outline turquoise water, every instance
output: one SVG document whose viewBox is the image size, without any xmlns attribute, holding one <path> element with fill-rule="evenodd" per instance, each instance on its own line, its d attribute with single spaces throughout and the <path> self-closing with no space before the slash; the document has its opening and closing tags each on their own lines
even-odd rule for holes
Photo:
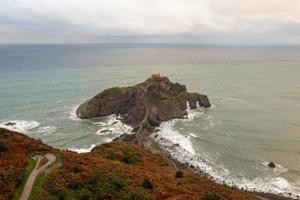
<svg viewBox="0 0 300 200">
<path fill-rule="evenodd" d="M 184 138 L 181 145 L 194 155 L 205 157 L 210 166 L 218 166 L 211 169 L 211 174 L 216 174 L 241 186 L 254 187 L 258 189 L 269 189 L 273 192 L 290 192 L 300 195 L 300 47 L 217 47 L 186 45 L 121 45 L 0 45 L 0 126 L 4 127 L 8 121 L 17 123 L 9 128 L 23 132 L 32 137 L 41 139 L 48 144 L 61 148 L 68 148 L 84 151 L 96 144 L 107 142 L 129 128 L 120 123 L 114 124 L 116 119 L 111 117 L 89 120 L 78 120 L 74 114 L 76 107 L 86 99 L 109 87 L 134 85 L 144 80 L 153 72 L 158 72 L 169 77 L 173 81 L 185 84 L 189 90 L 208 95 L 213 105 L 211 109 L 193 111 L 193 119 L 184 121 L 177 121 L 164 125 L 162 132 L 174 133 Z M 266 166 L 271 160 L 278 165 L 278 170 L 271 170 Z M 111 133 L 104 135 L 99 131 L 111 128 Z M 167 137 L 172 140 L 172 134 Z"/>
</svg>

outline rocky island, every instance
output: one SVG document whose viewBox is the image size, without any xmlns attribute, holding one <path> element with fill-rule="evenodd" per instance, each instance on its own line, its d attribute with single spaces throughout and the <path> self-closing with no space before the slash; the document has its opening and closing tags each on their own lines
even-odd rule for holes
<svg viewBox="0 0 300 200">
<path fill-rule="evenodd" d="M 123 135 L 116 140 L 123 140 L 140 145 L 147 148 L 151 148 L 152 142 L 148 136 L 159 126 L 161 122 L 177 118 L 181 119 L 187 116 L 187 103 L 191 109 L 196 109 L 197 105 L 205 107 L 210 107 L 210 103 L 207 96 L 201 94 L 188 92 L 185 86 L 178 83 L 172 83 L 168 77 L 159 77 L 152 77 L 141 83 L 131 87 L 116 87 L 105 90 L 79 106 L 76 112 L 77 116 L 82 119 L 107 116 L 113 114 L 121 116 L 121 121 L 124 123 L 133 127 L 134 135 Z"/>
</svg>

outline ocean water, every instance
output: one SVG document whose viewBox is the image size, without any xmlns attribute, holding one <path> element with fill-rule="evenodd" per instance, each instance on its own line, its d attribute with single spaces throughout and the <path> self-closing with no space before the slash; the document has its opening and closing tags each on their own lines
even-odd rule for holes
<svg viewBox="0 0 300 200">
<path fill-rule="evenodd" d="M 179 143 L 181 148 L 173 152 L 174 156 L 188 158 L 191 163 L 205 171 L 215 179 L 245 188 L 284 194 L 300 195 L 300 47 L 279 46 L 275 47 L 225 47 L 190 45 L 142 45 L 109 44 L 105 45 L 0 45 L 0 126 L 19 131 L 59 148 L 70 149 L 85 152 L 98 144 L 108 142 L 124 132 L 130 132 L 131 128 L 119 122 L 115 116 L 88 120 L 77 120 L 75 113 L 76 107 L 86 99 L 95 95 L 104 89 L 115 86 L 129 86 L 144 81 L 152 72 L 158 72 L 169 77 L 173 81 L 186 85 L 189 91 L 194 91 L 208 95 L 212 104 L 212 108 L 189 111 L 189 119 L 163 123 L 159 135 L 172 143 Z M 273 171 L 267 165 L 272 160 L 278 167 Z M 15 126 L 6 126 L 6 122 L 14 122 Z"/>
</svg>

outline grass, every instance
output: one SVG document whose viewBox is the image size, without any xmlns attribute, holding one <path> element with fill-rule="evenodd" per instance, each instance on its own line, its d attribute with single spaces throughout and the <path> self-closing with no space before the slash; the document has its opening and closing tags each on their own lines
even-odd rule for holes
<svg viewBox="0 0 300 200">
<path fill-rule="evenodd" d="M 122 93 L 125 89 L 123 88 L 116 87 L 114 88 L 107 89 L 102 92 L 95 97 L 99 98 L 97 97 L 102 98 L 107 98 L 116 96 Z"/>
<path fill-rule="evenodd" d="M 27 165 L 24 170 L 22 177 L 22 180 L 20 184 L 17 188 L 16 192 L 12 200 L 19 200 L 25 185 L 28 178 L 33 169 L 35 168 L 37 160 L 34 160 L 30 155 L 27 161 Z"/>
<path fill-rule="evenodd" d="M 43 157 L 38 166 L 38 169 L 42 166 L 48 162 L 48 159 L 45 157 Z"/>
<path fill-rule="evenodd" d="M 37 198 L 35 197 L 38 197 L 39 194 L 46 179 L 46 174 L 44 173 L 40 173 L 42 174 L 38 175 L 33 186 L 31 193 L 29 197 L 29 200 L 33 200 Z"/>
<path fill-rule="evenodd" d="M 41 178 L 40 182 L 36 183 L 36 186 L 41 186 L 31 193 L 32 195 L 29 200 L 40 199 L 44 199 L 46 198 L 39 193 L 42 188 L 48 192 L 52 199 L 60 199 L 65 200 L 78 199 L 82 200 L 103 199 L 122 199 L 122 193 L 125 191 L 123 190 L 127 185 L 127 178 L 118 171 L 113 172 L 109 173 L 104 173 L 99 171 L 94 173 L 90 176 L 84 180 L 70 179 L 66 184 L 62 185 L 64 186 L 51 183 L 54 179 L 49 179 Z"/>
<path fill-rule="evenodd" d="M 221 199 L 217 194 L 211 193 L 213 194 L 208 194 L 204 196 L 201 200 L 221 200 Z"/>
<path fill-rule="evenodd" d="M 43 187 L 43 186 L 47 179 L 47 173 L 46 175 L 43 171 L 42 173 L 40 173 L 37 177 L 33 186 L 32 189 L 31 193 L 29 197 L 29 200 L 33 200 L 38 198 L 36 197 L 39 197 L 39 195 Z M 55 154 L 56 158 L 56 162 L 52 164 L 54 165 L 59 162 L 62 162 L 63 158 L 64 160 L 63 154 Z M 47 163 L 47 158 L 46 161 Z"/>
<path fill-rule="evenodd" d="M 124 197 L 124 200 L 153 200 L 153 199 L 149 193 L 147 191 L 143 190 L 133 190 L 129 191 Z"/>
</svg>

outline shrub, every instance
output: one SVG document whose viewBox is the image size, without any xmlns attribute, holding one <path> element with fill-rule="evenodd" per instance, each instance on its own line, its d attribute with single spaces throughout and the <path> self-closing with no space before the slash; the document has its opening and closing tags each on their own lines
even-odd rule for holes
<svg viewBox="0 0 300 200">
<path fill-rule="evenodd" d="M 127 181 L 121 176 L 117 174 L 118 175 L 112 175 L 114 176 L 110 177 L 108 181 L 109 183 L 115 191 L 119 191 L 123 189 L 126 185 L 127 187 Z"/>
<path fill-rule="evenodd" d="M 66 188 L 62 188 L 58 191 L 57 195 L 59 200 L 65 200 L 74 198 L 72 191 Z"/>
<path fill-rule="evenodd" d="M 74 167 L 73 170 L 74 173 L 80 173 L 82 171 L 81 168 L 77 167 Z"/>
<path fill-rule="evenodd" d="M 96 199 L 110 199 L 110 197 L 119 197 L 121 194 L 122 189 L 127 185 L 127 183 L 126 179 L 119 174 L 117 173 L 110 175 L 105 174 L 100 172 L 98 172 L 91 176 L 91 177 L 88 183 L 84 184 L 84 187 L 88 188 L 92 193 L 96 195 Z"/>
<path fill-rule="evenodd" d="M 217 194 L 213 193 L 214 194 L 208 194 L 204 196 L 201 200 L 221 200 L 221 199 Z"/>
<path fill-rule="evenodd" d="M 145 178 L 142 183 L 142 185 L 144 188 L 153 190 L 153 183 L 147 178 Z"/>
<path fill-rule="evenodd" d="M 59 200 L 59 198 L 58 197 L 53 195 L 48 195 L 50 196 L 43 197 L 43 200 Z"/>
<path fill-rule="evenodd" d="M 3 152 L 7 150 L 7 146 L 6 143 L 5 143 L 1 141 L 0 142 L 0 152 Z"/>
<path fill-rule="evenodd" d="M 183 177 L 183 171 L 179 170 L 177 172 L 176 170 L 175 176 L 176 178 L 180 178 Z"/>
<path fill-rule="evenodd" d="M 141 160 L 141 156 L 133 151 L 126 149 L 121 152 L 122 153 L 117 153 L 113 151 L 111 152 L 107 152 L 105 158 L 111 160 L 118 160 L 124 163 L 129 164 L 133 164 L 139 162 Z"/>
<path fill-rule="evenodd" d="M 91 191 L 85 188 L 81 190 L 80 193 L 80 200 L 88 200 L 93 199 L 93 195 Z"/>
<path fill-rule="evenodd" d="M 138 155 L 134 154 L 129 154 L 125 156 L 122 160 L 124 163 L 128 164 L 132 164 L 140 161 L 140 157 Z"/>
<path fill-rule="evenodd" d="M 124 200 L 151 200 L 153 199 L 148 193 L 143 190 L 131 190 L 131 191 L 127 193 L 124 197 Z"/>
</svg>

